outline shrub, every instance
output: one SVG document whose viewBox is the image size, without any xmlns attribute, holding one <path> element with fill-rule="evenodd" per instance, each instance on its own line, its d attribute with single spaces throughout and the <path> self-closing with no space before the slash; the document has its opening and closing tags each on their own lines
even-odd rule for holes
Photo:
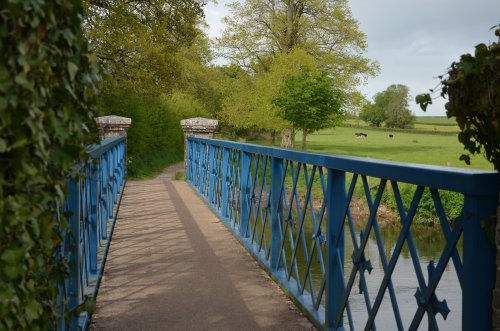
<svg viewBox="0 0 500 331">
<path fill-rule="evenodd" d="M 61 229 L 67 228 L 64 220 L 57 218 L 58 212 L 57 206 L 65 199 L 69 171 L 77 159 L 85 157 L 84 146 L 92 140 L 89 131 L 93 115 L 90 106 L 94 92 L 93 83 L 96 78 L 97 68 L 89 53 L 81 32 L 81 19 L 82 9 L 79 1 L 57 0 L 45 1 L 4 1 L 0 3 L 0 211 L 0 330 L 54 330 L 59 312 L 56 303 L 58 285 L 67 276 L 65 259 L 58 259 L 56 252 L 61 240 Z"/>
<path fill-rule="evenodd" d="M 107 87 L 98 100 L 98 108 L 101 115 L 116 115 L 132 118 L 132 124 L 128 132 L 127 146 L 128 166 L 127 170 L 129 178 L 145 178 L 159 173 L 168 165 L 183 160 L 183 133 L 179 120 L 199 115 L 203 110 L 186 94 L 175 94 L 171 97 L 157 97 L 141 95 L 113 86 L 112 88 Z"/>
</svg>

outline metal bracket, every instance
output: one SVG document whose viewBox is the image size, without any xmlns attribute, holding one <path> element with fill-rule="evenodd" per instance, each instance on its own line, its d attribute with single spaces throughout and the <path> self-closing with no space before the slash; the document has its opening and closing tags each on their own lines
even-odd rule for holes
<svg viewBox="0 0 500 331">
<path fill-rule="evenodd" d="M 322 234 L 321 229 L 317 229 L 319 230 L 317 232 L 312 234 L 312 239 L 318 239 L 320 245 L 324 245 L 325 244 L 327 240 L 325 236 Z"/>
<path fill-rule="evenodd" d="M 432 293 L 431 297 L 427 301 L 423 294 L 423 290 L 417 288 L 415 295 L 414 295 L 417 301 L 418 306 L 422 307 L 429 313 L 428 307 L 432 308 L 433 315 L 441 314 L 445 320 L 449 314 L 450 310 L 447 304 L 446 300 L 439 301 L 435 293 Z M 433 274 L 436 268 L 433 261 L 430 261 L 428 267 L 427 267 L 429 275 L 429 279 L 432 279 Z"/>
<path fill-rule="evenodd" d="M 358 261 L 357 257 L 359 253 L 359 248 L 358 248 L 353 251 L 352 257 L 353 265 L 357 266 L 360 271 L 364 273 L 366 270 L 370 275 L 373 268 L 373 267 L 371 263 L 371 260 L 367 260 L 365 256 L 364 252 L 362 253 Z M 358 289 L 359 287 L 359 293 L 362 294 L 363 290 L 361 282 L 361 276 L 359 279 Z M 360 240 L 362 243 L 364 236 L 364 232 L 360 230 Z"/>
</svg>

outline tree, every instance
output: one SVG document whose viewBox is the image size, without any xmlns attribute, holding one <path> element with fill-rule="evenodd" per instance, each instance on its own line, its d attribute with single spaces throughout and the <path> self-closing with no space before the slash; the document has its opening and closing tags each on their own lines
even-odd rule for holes
<svg viewBox="0 0 500 331">
<path fill-rule="evenodd" d="M 100 115 L 109 114 L 131 117 L 134 124 L 129 131 L 130 136 L 128 150 L 130 176 L 146 176 L 161 170 L 170 163 L 182 160 L 182 132 L 179 121 L 189 116 L 200 116 L 207 112 L 211 115 L 218 112 L 223 101 L 217 83 L 217 71 L 208 66 L 211 55 L 206 37 L 198 26 L 202 24 L 203 15 L 201 2 L 196 0 L 86 0 L 85 29 L 96 55 L 106 72 L 99 86 L 100 90 L 98 101 Z"/>
<path fill-rule="evenodd" d="M 460 61 L 452 63 L 446 75 L 440 76 L 441 84 L 441 96 L 450 98 L 445 106 L 447 118 L 455 117 L 461 131 L 458 136 L 459 140 L 472 155 L 483 153 L 487 160 L 491 162 L 496 170 L 500 172 L 500 45 L 500 25 L 495 27 L 495 34 L 498 39 L 487 47 L 483 42 L 475 47 L 475 55 L 465 54 L 461 56 Z M 433 103 L 430 92 L 416 96 L 416 101 L 425 112 L 428 105 Z M 459 158 L 470 165 L 470 156 L 464 154 Z M 500 222 L 500 208 L 498 216 Z"/>
<path fill-rule="evenodd" d="M 191 48 L 202 33 L 197 26 L 203 14 L 200 1 L 194 0 L 152 0 L 148 1 L 134 0 L 84 0 L 86 10 L 85 17 L 85 24 L 86 34 L 98 58 L 108 73 L 108 78 L 122 88 L 130 89 L 141 94 L 156 94 L 171 91 L 175 86 L 180 73 L 179 57 L 174 56 L 180 51 Z"/>
<path fill-rule="evenodd" d="M 315 67 L 328 72 L 329 76 L 334 79 L 337 88 L 343 91 L 345 98 L 349 99 L 358 84 L 368 77 L 376 75 L 379 69 L 378 63 L 369 60 L 362 55 L 367 49 L 366 37 L 359 29 L 358 22 L 352 17 L 347 0 L 330 1 L 324 0 L 247 0 L 243 3 L 235 2 L 230 5 L 231 14 L 225 18 L 227 27 L 217 44 L 221 55 L 253 74 L 256 80 L 273 72 L 273 67 L 288 67 L 296 71 L 302 68 L 291 65 L 282 66 L 280 59 L 289 56 L 293 57 L 301 52 L 313 59 Z M 345 103 L 353 104 L 359 99 L 355 97 Z M 282 81 L 278 81 L 270 90 L 274 90 Z M 272 107 L 263 107 L 268 113 Z M 269 90 L 260 89 L 267 95 Z"/>
<path fill-rule="evenodd" d="M 272 60 L 280 53 L 285 54 L 301 47 L 318 62 L 320 68 L 328 71 L 330 76 L 335 79 L 337 87 L 345 91 L 351 90 L 360 83 L 362 77 L 374 76 L 378 71 L 378 64 L 362 56 L 367 47 L 365 34 L 359 30 L 358 22 L 352 17 L 347 0 L 328 1 L 324 0 L 247 0 L 243 3 L 235 2 L 230 5 L 230 15 L 225 18 L 226 28 L 218 42 L 222 55 L 231 61 L 253 72 L 269 71 Z"/>
<path fill-rule="evenodd" d="M 359 113 L 359 118 L 370 124 L 371 126 L 380 127 L 386 119 L 385 110 L 375 103 L 369 102 L 367 102 L 362 108 L 360 114 Z"/>
<path fill-rule="evenodd" d="M 255 73 L 251 74 L 235 64 L 226 67 L 227 73 L 227 78 L 225 82 L 226 95 L 220 116 L 223 125 L 229 125 L 236 129 L 259 129 L 269 131 L 273 135 L 277 132 L 290 127 L 291 124 L 280 116 L 279 110 L 273 102 L 273 98 L 275 97 L 284 78 L 291 76 L 300 74 L 301 70 L 307 70 L 314 73 L 320 73 L 315 60 L 305 52 L 299 49 L 286 54 L 278 54 L 269 64 L 269 68 L 267 72 Z"/>
<path fill-rule="evenodd" d="M 376 94 L 374 98 L 374 103 L 377 108 L 372 108 L 378 115 L 373 115 L 373 117 L 380 117 L 380 109 L 382 109 L 384 113 L 384 120 L 387 127 L 392 128 L 400 128 L 402 129 L 411 127 L 414 122 L 414 118 L 409 107 L 409 102 L 410 98 L 409 89 L 407 86 L 400 84 L 392 84 L 385 90 Z"/>
<path fill-rule="evenodd" d="M 288 121 L 292 123 L 295 128 L 301 128 L 303 133 L 302 145 L 302 149 L 306 150 L 306 139 L 308 133 L 324 128 L 334 126 L 339 120 L 343 113 L 342 107 L 343 101 L 342 93 L 337 89 L 332 89 L 333 81 L 328 76 L 325 71 L 319 74 L 314 74 L 304 69 L 301 74 L 285 78 L 280 88 L 278 95 L 273 99 L 273 103 L 281 109 L 281 116 Z"/>
</svg>

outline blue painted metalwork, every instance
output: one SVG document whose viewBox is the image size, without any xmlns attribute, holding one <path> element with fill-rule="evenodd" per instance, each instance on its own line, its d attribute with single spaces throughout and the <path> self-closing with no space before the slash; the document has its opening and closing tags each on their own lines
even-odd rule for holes
<svg viewBox="0 0 500 331">
<path fill-rule="evenodd" d="M 319 328 L 332 330 L 355 329 L 355 324 L 363 323 L 362 328 L 366 330 L 386 329 L 383 321 L 376 320 L 382 309 L 393 316 L 393 328 L 400 330 L 417 330 L 425 317 L 429 330 L 438 330 L 450 312 L 446 300 L 440 296 L 439 285 L 445 269 L 452 263 L 458 279 L 457 292 L 462 291 L 462 330 L 490 330 L 492 290 L 494 285 L 495 250 L 482 228 L 481 221 L 493 215 L 498 201 L 499 177 L 497 172 L 450 168 L 393 162 L 353 157 L 309 153 L 212 139 L 188 138 L 187 181 L 205 200 L 267 271 Z M 419 214 L 422 197 L 426 191 L 430 194 L 433 206 L 446 242 L 437 262 L 430 261 L 425 275 L 412 232 L 415 216 Z M 398 303 L 401 293 L 396 291 L 394 283 L 398 276 L 397 264 L 405 246 L 414 269 L 415 284 L 407 294 L 414 296 L 414 311 L 410 318 L 403 314 Z M 394 248 L 384 246 L 378 219 L 380 207 L 388 196 L 393 199 L 401 225 Z M 440 196 L 443 191 L 457 192 L 464 197 L 463 211 L 455 224 L 451 226 Z M 370 215 L 360 224 L 356 224 L 351 210 L 354 199 L 364 202 Z M 378 253 L 382 275 L 375 288 L 369 281 L 373 267 L 367 256 Z M 355 296 L 358 301 L 363 300 L 366 311 L 362 321 L 350 308 Z M 400 186 L 412 187 L 414 197 L 409 201 L 404 201 Z M 377 244 L 369 253 L 368 244 L 371 239 Z M 352 293 L 357 282 L 360 294 Z M 383 301 L 393 309 L 383 308 Z"/>
<path fill-rule="evenodd" d="M 77 179 L 70 179 L 68 188 L 69 194 L 63 208 L 65 213 L 70 212 L 68 219 L 71 233 L 65 235 L 63 244 L 61 246 L 61 256 L 69 257 L 69 278 L 60 286 L 60 294 L 61 318 L 57 326 L 58 330 L 84 330 L 89 321 L 85 312 L 77 316 L 72 312 L 86 300 L 94 298 L 97 292 L 109 244 L 125 182 L 125 150 L 126 146 L 125 137 L 117 137 L 104 140 L 99 144 L 89 146 L 87 151 L 90 158 L 86 164 L 77 165 L 79 172 Z M 70 318 L 69 325 L 64 317 L 66 313 Z"/>
</svg>

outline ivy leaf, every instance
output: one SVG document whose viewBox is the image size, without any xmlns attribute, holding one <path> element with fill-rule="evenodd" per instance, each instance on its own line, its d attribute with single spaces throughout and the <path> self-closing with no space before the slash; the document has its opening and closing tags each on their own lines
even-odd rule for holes
<svg viewBox="0 0 500 331">
<path fill-rule="evenodd" d="M 37 302 L 38 301 L 32 300 L 26 305 L 26 316 L 28 319 L 29 320 L 33 320 L 39 317 L 41 312 L 41 305 Z"/>
<path fill-rule="evenodd" d="M 466 154 L 462 154 L 459 158 L 459 160 L 465 161 L 464 162 L 468 165 L 470 165 L 470 155 Z"/>
<path fill-rule="evenodd" d="M 0 138 L 0 153 L 2 153 L 6 151 L 7 149 L 7 145 L 4 139 Z"/>
<path fill-rule="evenodd" d="M 17 264 L 21 262 L 25 254 L 25 250 L 22 248 L 19 248 L 15 249 L 9 249 L 5 250 L 3 254 L 1 256 L 1 260 L 2 260 L 8 264 L 13 265 Z"/>
<path fill-rule="evenodd" d="M 33 83 L 28 80 L 25 73 L 23 72 L 16 76 L 15 81 L 18 84 L 28 90 L 32 92 L 34 92 L 34 88 Z"/>
<path fill-rule="evenodd" d="M 78 66 L 74 63 L 70 61 L 68 61 L 67 67 L 70 78 L 73 81 L 75 77 L 78 70 Z"/>
</svg>

